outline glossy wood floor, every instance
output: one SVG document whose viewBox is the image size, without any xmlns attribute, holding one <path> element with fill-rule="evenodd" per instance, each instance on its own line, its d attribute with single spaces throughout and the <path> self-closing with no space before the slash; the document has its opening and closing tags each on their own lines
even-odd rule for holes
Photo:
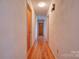
<svg viewBox="0 0 79 59">
<path fill-rule="evenodd" d="M 34 46 L 33 44 L 32 48 L 30 48 L 28 52 L 27 59 L 55 59 L 55 57 L 51 51 L 48 45 L 47 41 L 44 41 L 43 38 L 40 37 L 36 42 L 35 40 Z"/>
</svg>

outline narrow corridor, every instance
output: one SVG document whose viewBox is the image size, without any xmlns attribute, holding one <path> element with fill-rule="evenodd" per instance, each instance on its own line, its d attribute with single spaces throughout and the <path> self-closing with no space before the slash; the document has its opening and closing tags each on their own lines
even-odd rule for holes
<svg viewBox="0 0 79 59">
<path fill-rule="evenodd" d="M 27 14 L 28 18 L 27 16 L 28 20 L 27 18 L 28 22 L 28 28 L 27 26 L 28 30 L 27 32 L 28 32 L 27 40 L 29 41 L 27 42 L 29 47 L 28 48 L 27 59 L 55 59 L 55 57 L 49 46 L 48 37 L 45 35 L 48 34 L 44 31 L 48 29 L 44 28 L 47 26 L 45 23 L 47 20 L 47 13 L 48 11 L 52 0 L 45 0 L 47 1 L 39 0 L 31 0 L 31 3 L 33 7 L 33 9 L 32 11 L 30 6 L 28 2 L 28 4 L 27 7 L 28 5 L 27 12 L 28 10 Z M 30 43 L 31 39 L 31 25 L 30 27 L 31 23 L 31 17 L 32 19 L 31 15 L 33 10 L 34 10 L 34 12 L 36 17 L 36 21 L 35 25 L 37 22 L 37 28 L 36 28 L 38 32 L 35 33 L 35 35 L 37 35 L 36 41 L 34 37 L 33 41 L 34 39 L 34 43 L 31 47 L 30 45 L 31 41 Z M 42 3 L 42 1 L 43 1 L 43 2 Z M 48 1 L 49 1 L 49 2 L 48 3 Z M 36 4 L 37 4 L 37 5 L 36 6 Z M 54 5 L 54 7 L 55 7 L 55 6 Z M 52 11 L 53 11 L 53 10 L 52 9 Z M 34 15 L 33 14 L 33 16 L 34 16 Z M 48 20 L 49 20 L 49 19 L 48 18 Z"/>
<path fill-rule="evenodd" d="M 0 59 L 79 59 L 79 27 L 79 0 L 0 0 Z"/>
</svg>

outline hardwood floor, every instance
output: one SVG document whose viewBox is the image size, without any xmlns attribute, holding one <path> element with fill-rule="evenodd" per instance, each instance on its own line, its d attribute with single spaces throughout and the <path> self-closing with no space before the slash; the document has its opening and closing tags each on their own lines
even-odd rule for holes
<svg viewBox="0 0 79 59">
<path fill-rule="evenodd" d="M 33 44 L 32 48 L 30 48 L 28 52 L 27 59 L 55 59 L 55 57 L 51 51 L 48 45 L 47 41 L 44 41 L 43 38 L 39 38 L 36 42 L 35 40 L 34 46 Z"/>
</svg>

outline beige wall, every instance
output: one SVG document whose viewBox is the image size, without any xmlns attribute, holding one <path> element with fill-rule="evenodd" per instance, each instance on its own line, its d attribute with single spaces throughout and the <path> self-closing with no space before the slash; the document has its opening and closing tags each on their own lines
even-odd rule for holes
<svg viewBox="0 0 79 59">
<path fill-rule="evenodd" d="M 36 24 L 36 16 L 33 10 L 32 15 L 32 44 L 33 46 L 35 40 L 35 36 L 36 32 L 35 34 Z"/>
<path fill-rule="evenodd" d="M 56 57 L 59 59 L 79 59 L 79 51 L 78 53 L 79 49 L 79 45 L 78 47 L 79 43 L 79 0 L 54 0 L 55 5 L 56 3 L 56 8 L 54 12 L 51 13 L 49 17 L 49 44 Z M 58 50 L 58 55 L 57 53 Z"/>
<path fill-rule="evenodd" d="M 25 24 L 26 26 L 26 22 L 25 19 L 26 21 L 25 10 L 25 0 L 0 0 L 0 59 L 25 59 L 26 49 L 26 36 L 25 38 L 26 34 L 26 27 Z"/>
</svg>

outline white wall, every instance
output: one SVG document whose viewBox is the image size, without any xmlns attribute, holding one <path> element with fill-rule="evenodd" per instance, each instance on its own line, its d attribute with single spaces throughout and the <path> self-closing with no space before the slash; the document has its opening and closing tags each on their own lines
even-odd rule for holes
<svg viewBox="0 0 79 59">
<path fill-rule="evenodd" d="M 79 43 L 79 0 L 54 0 L 55 5 L 56 3 L 56 8 L 54 12 L 49 16 L 49 44 L 52 50 L 55 54 L 55 55 L 57 58 L 58 59 L 79 59 L 79 45 L 78 47 Z M 58 50 L 58 55 L 57 53 Z"/>
<path fill-rule="evenodd" d="M 36 41 L 36 33 L 35 32 L 36 28 L 36 24 L 37 20 L 34 10 L 32 12 L 32 44 L 33 46 L 35 39 Z"/>
<path fill-rule="evenodd" d="M 26 34 L 26 27 L 25 29 L 26 25 L 25 27 L 26 24 L 25 19 L 26 21 L 25 8 L 25 0 L 0 0 L 0 59 L 25 59 L 26 47 L 26 36 L 25 38 Z"/>
</svg>

